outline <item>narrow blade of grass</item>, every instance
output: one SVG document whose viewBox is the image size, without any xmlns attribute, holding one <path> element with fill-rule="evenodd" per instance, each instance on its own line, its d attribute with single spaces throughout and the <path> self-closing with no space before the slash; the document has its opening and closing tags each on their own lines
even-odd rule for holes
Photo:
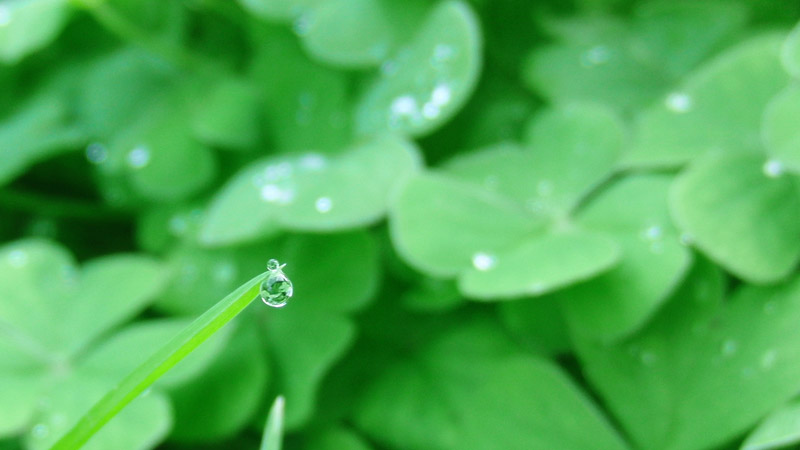
<svg viewBox="0 0 800 450">
<path fill-rule="evenodd" d="M 283 396 L 278 396 L 273 403 L 266 422 L 262 442 L 259 450 L 281 450 L 282 445 L 283 425 L 285 400 Z"/>
<path fill-rule="evenodd" d="M 261 274 L 247 282 L 228 295 L 198 318 L 155 353 L 111 390 L 97 403 L 54 445 L 53 450 L 66 450 L 77 449 L 87 441 L 106 423 L 128 404 L 166 372 L 237 315 L 256 298 L 259 291 L 259 284 L 267 274 Z"/>
</svg>

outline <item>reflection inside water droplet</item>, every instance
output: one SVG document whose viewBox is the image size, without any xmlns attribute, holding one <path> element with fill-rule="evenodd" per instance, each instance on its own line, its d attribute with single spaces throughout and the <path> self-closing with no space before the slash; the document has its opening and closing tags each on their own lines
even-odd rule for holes
<svg viewBox="0 0 800 450">
<path fill-rule="evenodd" d="M 481 271 L 485 271 L 489 270 L 494 267 L 496 261 L 494 256 L 484 252 L 478 252 L 473 255 L 472 261 L 473 265 L 476 269 Z"/>
<path fill-rule="evenodd" d="M 293 285 L 286 275 L 284 274 L 282 269 L 285 265 L 280 265 L 278 261 L 274 259 L 270 259 L 267 264 L 268 273 L 266 279 L 261 283 L 259 295 L 263 302 L 269 306 L 276 307 L 284 307 L 293 294 Z"/>
</svg>

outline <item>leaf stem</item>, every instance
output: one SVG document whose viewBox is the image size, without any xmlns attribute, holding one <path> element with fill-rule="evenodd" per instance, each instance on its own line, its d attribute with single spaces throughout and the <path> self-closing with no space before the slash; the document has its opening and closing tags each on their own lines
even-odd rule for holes
<svg viewBox="0 0 800 450">
<path fill-rule="evenodd" d="M 207 311 L 160 349 L 112 389 L 98 402 L 53 446 L 51 450 L 68 450 L 77 449 L 87 441 L 107 422 L 165 373 L 236 316 L 256 298 L 259 290 L 259 285 L 267 273 L 263 273 L 246 282 Z"/>
</svg>

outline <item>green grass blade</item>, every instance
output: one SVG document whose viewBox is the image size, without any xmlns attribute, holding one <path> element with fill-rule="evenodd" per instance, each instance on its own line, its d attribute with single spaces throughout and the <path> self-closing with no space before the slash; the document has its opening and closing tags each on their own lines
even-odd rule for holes
<svg viewBox="0 0 800 450">
<path fill-rule="evenodd" d="M 236 316 L 257 297 L 260 283 L 267 274 L 261 274 L 242 285 L 207 311 L 177 335 L 112 389 L 81 418 L 72 429 L 68 432 L 54 445 L 53 450 L 69 450 L 78 448 L 91 438 L 100 428 L 117 414 L 125 406 L 151 385 L 160 377 Z"/>
<path fill-rule="evenodd" d="M 263 438 L 261 443 L 260 450 L 281 450 L 282 443 L 283 427 L 284 411 L 285 401 L 283 396 L 278 396 L 273 403 L 266 422 Z"/>
</svg>

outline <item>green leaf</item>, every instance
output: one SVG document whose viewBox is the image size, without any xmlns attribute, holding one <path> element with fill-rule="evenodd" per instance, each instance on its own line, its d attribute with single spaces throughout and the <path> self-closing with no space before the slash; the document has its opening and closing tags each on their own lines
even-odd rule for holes
<svg viewBox="0 0 800 450">
<path fill-rule="evenodd" d="M 416 29 L 428 5 L 422 1 L 408 1 L 400 3 L 384 0 L 334 0 L 316 3 L 297 23 L 299 34 L 308 53 L 322 62 L 345 67 L 367 67 L 379 64 L 402 42 L 407 38 L 408 30 Z"/>
<path fill-rule="evenodd" d="M 260 127 L 261 104 L 258 90 L 247 81 L 231 77 L 220 79 L 211 87 L 203 86 L 211 92 L 202 93 L 202 99 L 193 111 L 192 124 L 192 129 L 197 138 L 207 144 L 236 149 L 247 149 L 257 144 L 261 134 Z"/>
<path fill-rule="evenodd" d="M 378 377 L 367 389 L 354 419 L 358 427 L 374 439 L 387 446 L 412 449 L 546 449 L 559 448 L 582 449 L 623 449 L 627 447 L 588 398 L 555 366 L 546 360 L 521 353 L 502 336 L 502 332 L 491 326 L 478 323 L 456 328 L 430 343 L 412 359 L 401 361 Z"/>
<path fill-rule="evenodd" d="M 167 435 L 171 422 L 171 410 L 168 399 L 161 393 L 152 391 L 135 398 L 128 407 L 112 420 L 81 448 L 89 450 L 101 450 L 110 448 L 129 449 L 150 448 L 158 444 Z M 46 399 L 47 408 L 40 416 L 25 439 L 26 447 L 32 450 L 49 449 L 89 408 L 107 390 L 113 387 L 113 381 L 75 375 L 55 385 Z"/>
<path fill-rule="evenodd" d="M 9 372 L 9 368 L 3 366 L 0 361 L 0 437 L 20 435 L 32 422 L 35 416 L 39 400 L 46 384 L 42 376 L 34 371 L 21 371 Z M 6 351 L 4 345 L 0 342 L 0 350 Z M 3 354 L 4 359 L 8 356 Z"/>
<path fill-rule="evenodd" d="M 427 277 L 423 277 L 418 284 L 413 287 L 404 294 L 402 300 L 403 305 L 410 310 L 424 312 L 434 312 L 450 310 L 456 308 L 465 302 L 459 291 L 455 282 L 451 280 L 443 280 Z"/>
<path fill-rule="evenodd" d="M 11 64 L 17 63 L 27 55 L 46 46 L 56 38 L 67 21 L 69 10 L 69 4 L 64 0 L 9 0 L 0 5 L 0 62 Z"/>
<path fill-rule="evenodd" d="M 175 336 L 106 394 L 53 446 L 54 450 L 72 449 L 80 446 L 95 434 L 101 427 L 115 416 L 129 403 L 137 397 L 176 364 L 231 320 L 257 297 L 259 286 L 266 274 L 262 273 L 241 286 L 227 296 Z"/>
<path fill-rule="evenodd" d="M 190 324 L 190 320 L 179 318 L 170 318 L 166 319 L 156 319 L 137 322 L 124 328 L 100 344 L 78 363 L 77 371 L 90 376 L 101 377 L 112 380 L 117 380 L 134 370 L 141 362 L 141 350 L 158 349 L 161 344 L 176 335 Z M 211 363 L 218 354 L 224 350 L 230 334 L 228 328 L 213 337 L 206 345 L 182 359 L 173 369 L 158 380 L 156 387 L 171 387 L 180 386 L 201 374 Z"/>
<path fill-rule="evenodd" d="M 273 20 L 288 21 L 298 16 L 318 0 L 238 0 L 242 7 L 258 17 L 265 19 Z"/>
<path fill-rule="evenodd" d="M 377 291 L 380 273 L 378 247 L 373 237 L 364 230 L 330 235 L 293 235 L 286 241 L 285 256 L 281 261 L 287 264 L 286 270 L 290 272 L 294 284 L 303 287 L 301 296 L 314 303 L 318 308 L 335 312 L 347 312 L 363 308 Z"/>
<path fill-rule="evenodd" d="M 253 85 L 263 88 L 264 113 L 266 117 L 266 128 L 277 149 L 288 151 L 305 151 L 313 150 L 330 153 L 349 145 L 352 139 L 352 109 L 349 79 L 345 74 L 313 62 L 303 51 L 295 36 L 281 30 L 270 29 L 262 35 L 255 37 L 259 46 L 251 64 L 251 78 Z"/>
<path fill-rule="evenodd" d="M 0 167 L 0 185 L 6 184 L 34 164 L 48 158 L 73 149 L 85 142 L 85 136 L 71 121 L 69 115 L 69 101 L 63 93 L 67 80 L 63 77 L 57 77 L 38 91 L 31 99 L 21 105 L 9 116 L 5 116 L 0 123 L 0 158 L 4 162 Z M 0 5 L 1 12 L 4 5 Z"/>
<path fill-rule="evenodd" d="M 330 231 L 366 225 L 379 220 L 385 213 L 390 195 L 405 178 L 416 171 L 420 163 L 418 152 L 410 142 L 398 138 L 383 136 L 353 147 L 336 158 L 315 154 L 277 156 L 252 163 L 230 180 L 213 199 L 200 234 L 200 240 L 207 245 L 220 245 L 240 242 L 271 235 L 281 228 L 296 230 Z M 241 220 L 242 213 L 247 214 L 247 220 Z"/>
<path fill-rule="evenodd" d="M 315 433 L 310 437 L 308 443 L 305 448 L 316 450 L 369 450 L 372 448 L 360 437 L 355 433 L 344 428 L 328 428 L 323 431 Z"/>
<path fill-rule="evenodd" d="M 281 247 L 275 240 L 257 244 L 232 248 L 207 249 L 184 245 L 173 250 L 167 255 L 167 263 L 175 275 L 163 293 L 154 305 L 159 310 L 175 315 L 198 315 L 215 304 L 217 300 L 245 281 L 249 275 L 265 268 L 265 255 L 276 254 Z M 290 267 L 289 272 L 295 272 Z"/>
<path fill-rule="evenodd" d="M 763 450 L 785 448 L 800 441 L 800 405 L 796 400 L 777 409 L 769 414 L 747 437 L 741 447 L 742 450 Z"/>
<path fill-rule="evenodd" d="M 175 422 L 169 438 L 182 442 L 220 441 L 231 437 L 243 428 L 260 405 L 267 386 L 268 376 L 268 368 L 266 359 L 261 347 L 257 330 L 252 322 L 241 323 L 227 344 L 201 376 L 169 391 L 175 413 Z M 231 374 L 235 374 L 235 380 L 231 379 Z"/>
<path fill-rule="evenodd" d="M 638 116 L 635 142 L 624 159 L 626 164 L 632 166 L 676 166 L 681 165 L 706 152 L 721 149 L 729 152 L 746 151 L 755 152 L 761 149 L 760 125 L 763 111 L 769 101 L 785 86 L 788 78 L 778 62 L 778 52 L 782 35 L 767 34 L 742 42 L 705 64 L 689 75 L 681 85 L 644 111 Z"/>
<path fill-rule="evenodd" d="M 742 31 L 748 20 L 748 11 L 743 3 L 736 1 L 727 1 L 709 0 L 702 2 L 687 0 L 670 1 L 666 0 L 659 0 L 639 4 L 635 11 L 634 24 L 635 30 L 654 57 L 667 67 L 673 76 L 682 76 L 688 72 Z"/>
<path fill-rule="evenodd" d="M 798 22 L 784 43 L 782 48 L 781 55 L 783 65 L 790 74 L 796 78 L 800 78 L 800 22 Z"/>
<path fill-rule="evenodd" d="M 613 112 L 601 106 L 589 104 L 571 104 L 546 110 L 536 115 L 526 128 L 525 148 L 521 150 L 512 144 L 502 143 L 481 151 L 462 154 L 450 161 L 445 170 L 449 172 L 516 200 L 534 212 L 551 216 L 557 220 L 565 218 L 582 198 L 612 173 L 624 142 L 625 137 L 623 123 Z"/>
<path fill-rule="evenodd" d="M 672 177 L 661 175 L 632 175 L 618 181 L 602 192 L 578 214 L 578 222 L 583 228 L 605 233 L 621 247 L 620 264 L 596 278 L 558 293 L 555 300 L 563 303 L 566 317 L 575 331 L 599 339 L 614 339 L 630 333 L 643 325 L 659 307 L 681 280 L 690 263 L 691 255 L 679 238 L 669 216 L 667 198 Z"/>
<path fill-rule="evenodd" d="M 626 138 L 624 124 L 613 112 L 601 106 L 588 104 L 573 104 L 549 110 L 539 114 L 530 122 L 526 131 L 526 143 L 532 153 L 532 159 L 530 163 L 530 173 L 537 181 L 537 194 L 545 205 L 545 209 L 555 209 L 568 212 L 587 194 L 610 175 L 615 166 Z"/>
<path fill-rule="evenodd" d="M 268 415 L 260 448 L 260 450 L 281 450 L 282 444 L 283 431 L 284 409 L 285 401 L 283 396 L 278 396 L 273 403 Z"/>
<path fill-rule="evenodd" d="M 499 305 L 499 310 L 501 322 L 520 344 L 534 353 L 551 356 L 564 353 L 572 348 L 566 322 L 559 303 L 550 297 L 523 299 L 512 302 L 504 302 Z"/>
<path fill-rule="evenodd" d="M 695 246 L 732 273 L 751 282 L 766 283 L 780 280 L 793 271 L 800 256 L 800 241 L 796 238 L 800 232 L 800 199 L 797 193 L 797 183 L 793 176 L 770 172 L 769 164 L 765 165 L 763 156 L 746 155 L 711 155 L 696 162 L 678 178 L 671 192 L 670 204 L 676 222 L 683 231 L 691 236 Z"/>
<path fill-rule="evenodd" d="M 616 27 L 580 26 L 578 34 L 586 34 L 586 27 L 591 31 L 588 36 L 566 42 L 536 47 L 522 65 L 522 79 L 527 87 L 545 97 L 552 103 L 583 101 L 597 102 L 619 110 L 632 110 L 648 103 L 664 90 L 670 80 L 664 71 L 644 58 L 637 46 L 641 46 L 627 30 Z"/>
<path fill-rule="evenodd" d="M 0 307 L 0 320 L 10 324 L 52 356 L 68 357 L 85 348 L 91 341 L 141 311 L 163 287 L 167 275 L 162 265 L 147 257 L 132 255 L 116 255 L 89 261 L 78 273 L 71 258 L 63 248 L 48 241 L 40 240 L 24 240 L 9 244 L 0 249 L 0 260 L 5 261 L 6 269 L 0 273 L 0 290 L 4 299 Z"/>
<path fill-rule="evenodd" d="M 457 113 L 474 89 L 480 71 L 482 47 L 480 27 L 474 14 L 466 3 L 451 0 L 440 3 L 433 8 L 409 44 L 396 52 L 391 61 L 386 63 L 380 76 L 367 87 L 358 102 L 355 120 L 358 131 L 362 134 L 374 134 L 389 130 L 395 130 L 414 136 L 429 134 Z"/>
<path fill-rule="evenodd" d="M 278 363 L 278 369 L 282 383 L 280 390 L 285 395 L 288 406 L 286 412 L 285 425 L 288 430 L 296 429 L 304 424 L 311 416 L 315 407 L 317 390 L 323 376 L 344 353 L 355 339 L 355 327 L 349 320 L 322 310 L 313 305 L 304 304 L 299 290 L 296 295 L 298 301 L 267 320 L 266 331 L 268 341 Z"/>
<path fill-rule="evenodd" d="M 774 159 L 771 164 L 780 164 L 775 166 L 776 170 L 784 167 L 796 173 L 800 172 L 800 131 L 796 125 L 800 122 L 800 86 L 792 85 L 777 95 L 770 103 L 764 115 L 762 125 L 762 133 L 767 152 Z"/>
<path fill-rule="evenodd" d="M 523 211 L 521 207 L 507 199 L 473 185 L 439 175 L 425 174 L 411 179 L 396 198 L 390 213 L 390 224 L 393 243 L 398 253 L 413 266 L 429 274 L 440 277 L 451 277 L 470 266 L 475 255 L 490 255 L 518 243 L 536 229 L 537 223 Z"/>
<path fill-rule="evenodd" d="M 561 234 L 550 234 L 529 239 L 509 250 L 498 252 L 488 267 L 478 265 L 462 273 L 459 278 L 459 289 L 466 296 L 482 300 L 513 299 L 528 295 L 540 295 L 592 277 L 612 267 L 619 259 L 619 248 L 614 242 L 601 235 L 579 232 L 568 232 Z"/>
<path fill-rule="evenodd" d="M 642 333 L 624 343 L 613 345 L 577 340 L 583 371 L 639 447 L 676 450 L 719 447 L 754 425 L 762 416 L 792 398 L 800 387 L 800 357 L 795 324 L 800 318 L 800 280 L 768 288 L 744 286 L 724 303 L 721 298 L 725 281 L 713 265 L 702 264 L 653 321 Z"/>
</svg>

